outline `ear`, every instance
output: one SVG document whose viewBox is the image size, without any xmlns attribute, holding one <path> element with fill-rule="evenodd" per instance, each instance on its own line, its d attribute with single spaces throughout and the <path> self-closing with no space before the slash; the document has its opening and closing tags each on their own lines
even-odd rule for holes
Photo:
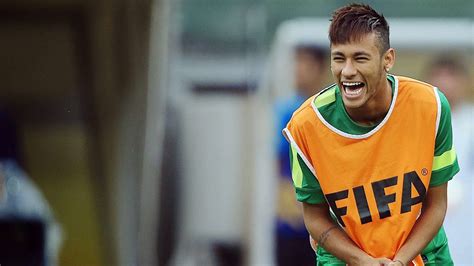
<svg viewBox="0 0 474 266">
<path fill-rule="evenodd" d="M 383 64 L 384 68 L 387 72 L 394 66 L 395 62 L 395 51 L 393 48 L 389 48 L 385 53 L 383 57 Z"/>
</svg>

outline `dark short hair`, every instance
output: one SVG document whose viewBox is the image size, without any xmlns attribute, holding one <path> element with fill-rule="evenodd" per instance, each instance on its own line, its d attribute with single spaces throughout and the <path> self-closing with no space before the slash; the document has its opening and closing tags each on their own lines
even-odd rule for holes
<svg viewBox="0 0 474 266">
<path fill-rule="evenodd" d="M 373 32 L 376 33 L 380 43 L 379 48 L 382 54 L 390 48 L 389 33 L 389 26 L 383 15 L 378 13 L 368 5 L 360 4 L 349 4 L 334 11 L 331 21 L 329 32 L 329 37 L 331 44 L 344 44 L 360 40 L 365 35 Z"/>
<path fill-rule="evenodd" d="M 328 49 L 322 46 L 316 44 L 310 43 L 300 43 L 295 46 L 295 53 L 306 53 L 312 56 L 314 60 L 318 62 L 322 65 L 324 65 L 327 59 L 328 53 Z"/>
</svg>

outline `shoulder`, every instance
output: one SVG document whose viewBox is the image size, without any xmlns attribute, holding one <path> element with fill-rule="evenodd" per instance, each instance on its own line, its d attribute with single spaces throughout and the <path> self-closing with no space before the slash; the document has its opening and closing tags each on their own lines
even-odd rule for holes
<svg viewBox="0 0 474 266">
<path fill-rule="evenodd" d="M 325 88 L 315 95 L 306 100 L 293 114 L 292 119 L 294 121 L 304 122 L 306 121 L 315 119 L 315 108 L 319 108 L 330 104 L 335 102 L 336 98 L 336 86 L 337 85 L 333 84 Z"/>
<path fill-rule="evenodd" d="M 313 111 L 312 102 L 314 101 L 315 97 L 316 96 L 311 96 L 311 97 L 304 101 L 304 103 L 299 106 L 293 113 L 290 122 L 295 123 L 300 123 L 306 120 L 310 119 L 311 115 L 312 117 Z"/>
<path fill-rule="evenodd" d="M 450 113 L 451 108 L 449 103 L 448 100 L 444 94 L 441 90 L 438 90 L 437 93 L 439 97 L 441 109 L 444 112 L 442 113 L 448 112 Z"/>
<path fill-rule="evenodd" d="M 419 104 L 424 103 L 439 105 L 440 93 L 437 88 L 430 84 L 419 80 L 407 77 L 401 76 L 396 76 L 398 83 L 399 96 L 403 98 L 408 100 L 415 101 Z"/>
<path fill-rule="evenodd" d="M 430 84 L 413 78 L 402 76 L 395 76 L 397 79 L 399 83 L 399 87 L 400 86 L 404 85 L 402 86 L 419 87 L 431 88 L 434 86 Z"/>
<path fill-rule="evenodd" d="M 333 84 L 325 88 L 319 93 L 315 96 L 314 104 L 317 109 L 335 102 L 336 100 L 336 84 Z"/>
<path fill-rule="evenodd" d="M 401 76 L 395 76 L 398 81 L 398 86 L 400 90 L 404 90 L 412 92 L 416 92 L 420 93 L 427 92 L 433 92 L 434 90 L 434 86 L 428 83 L 415 79 L 407 77 Z"/>
<path fill-rule="evenodd" d="M 419 104 L 428 102 L 436 104 L 441 111 L 441 118 L 447 114 L 450 114 L 450 105 L 446 97 L 442 91 L 438 88 L 428 83 L 407 77 L 397 76 L 399 83 L 399 89 L 410 96 L 411 99 L 415 100 Z"/>
</svg>

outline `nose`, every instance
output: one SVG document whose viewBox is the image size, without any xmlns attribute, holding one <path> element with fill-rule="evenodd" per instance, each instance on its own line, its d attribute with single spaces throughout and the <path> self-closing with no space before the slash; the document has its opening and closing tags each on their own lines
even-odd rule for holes
<svg viewBox="0 0 474 266">
<path fill-rule="evenodd" d="M 344 65 L 341 73 L 343 77 L 349 78 L 354 76 L 358 73 L 357 72 L 351 61 L 352 60 L 347 60 Z"/>
</svg>

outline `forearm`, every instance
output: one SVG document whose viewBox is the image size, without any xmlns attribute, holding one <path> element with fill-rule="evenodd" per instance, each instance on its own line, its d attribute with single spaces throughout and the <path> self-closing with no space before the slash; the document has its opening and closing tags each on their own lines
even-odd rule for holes
<svg viewBox="0 0 474 266">
<path fill-rule="evenodd" d="M 307 204 L 303 204 L 305 225 L 313 239 L 315 239 L 318 244 L 332 254 L 350 265 L 364 265 L 360 263 L 371 258 L 371 257 L 361 250 L 333 220 L 329 215 L 327 206 L 322 204 L 315 205 Z"/>
<path fill-rule="evenodd" d="M 429 191 L 423 207 L 422 211 L 405 243 L 398 252 L 393 260 L 400 260 L 406 265 L 422 252 L 422 251 L 435 236 L 438 232 L 443 223 L 447 207 L 447 200 L 435 190 L 441 191 L 446 189 L 442 187 L 447 185 L 445 184 L 438 188 L 434 188 Z"/>
</svg>

